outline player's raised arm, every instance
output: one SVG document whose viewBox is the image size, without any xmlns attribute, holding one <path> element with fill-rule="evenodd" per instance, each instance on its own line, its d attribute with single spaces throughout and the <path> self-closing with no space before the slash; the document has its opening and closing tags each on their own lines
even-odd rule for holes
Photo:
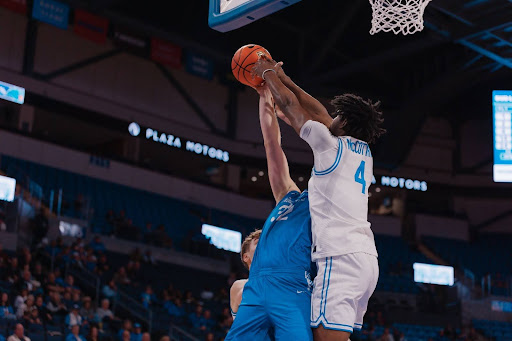
<svg viewBox="0 0 512 341">
<path fill-rule="evenodd" d="M 299 135 L 300 131 L 305 122 L 313 119 L 309 113 L 302 107 L 296 95 L 291 90 L 287 88 L 279 78 L 277 74 L 277 68 L 276 63 L 265 58 L 260 58 L 255 65 L 253 72 L 257 75 L 265 79 L 266 82 L 274 100 L 279 107 L 289 120 L 291 125 Z"/>
<path fill-rule="evenodd" d="M 278 63 L 277 70 L 277 74 L 279 78 L 287 88 L 291 90 L 295 95 L 299 101 L 301 105 L 310 115 L 312 119 L 319 122 L 323 124 L 329 128 L 332 123 L 333 119 L 329 114 L 325 106 L 316 99 L 301 88 L 286 74 L 282 68 L 282 63 Z"/>
<path fill-rule="evenodd" d="M 291 178 L 289 172 L 289 167 L 287 159 L 281 146 L 281 135 L 278 120 L 273 106 L 271 93 L 267 86 L 256 89 L 260 95 L 259 106 L 259 116 L 261 129 L 264 141 L 268 168 L 268 174 L 273 194 L 276 202 L 280 202 L 283 197 L 289 192 L 293 190 L 299 190 L 295 183 Z"/>
</svg>

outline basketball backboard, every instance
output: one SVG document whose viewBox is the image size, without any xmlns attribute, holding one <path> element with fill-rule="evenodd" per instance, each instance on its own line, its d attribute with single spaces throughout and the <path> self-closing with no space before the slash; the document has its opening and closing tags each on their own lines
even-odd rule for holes
<svg viewBox="0 0 512 341">
<path fill-rule="evenodd" d="M 221 32 L 227 32 L 239 28 L 268 15 L 301 1 L 302 0 L 217 0 L 210 0 L 209 13 L 209 26 L 214 29 Z"/>
</svg>

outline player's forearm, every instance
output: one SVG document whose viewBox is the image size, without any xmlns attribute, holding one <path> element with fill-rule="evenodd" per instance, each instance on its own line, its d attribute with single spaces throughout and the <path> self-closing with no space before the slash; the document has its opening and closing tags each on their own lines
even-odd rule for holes
<svg viewBox="0 0 512 341">
<path fill-rule="evenodd" d="M 305 110 L 302 109 L 298 100 L 291 90 L 284 85 L 275 72 L 269 71 L 265 75 L 265 79 L 271 92 L 275 102 L 284 114 L 290 121 L 291 125 L 295 129 L 297 133 L 300 133 L 300 129 L 307 120 L 311 119 Z"/>
<path fill-rule="evenodd" d="M 303 108 L 310 114 L 312 119 L 324 124 L 329 128 L 332 121 L 332 119 L 324 105 L 293 82 L 293 80 L 282 71 L 278 73 L 279 78 L 287 88 L 291 90 L 297 98 Z"/>
<path fill-rule="evenodd" d="M 280 148 L 281 138 L 280 130 L 278 122 L 274 112 L 270 94 L 269 92 L 268 96 L 260 96 L 259 111 L 260 125 L 264 141 L 265 147 L 276 146 Z"/>
</svg>

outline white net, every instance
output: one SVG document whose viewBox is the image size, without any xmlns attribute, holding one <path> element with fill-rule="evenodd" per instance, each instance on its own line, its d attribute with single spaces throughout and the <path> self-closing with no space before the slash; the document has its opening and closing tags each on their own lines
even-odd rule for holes
<svg viewBox="0 0 512 341">
<path fill-rule="evenodd" d="M 372 7 L 373 14 L 372 17 L 372 27 L 370 31 L 372 35 L 381 31 L 388 32 L 392 31 L 395 35 L 401 33 L 405 35 L 412 34 L 423 30 L 423 16 L 425 8 L 431 0 L 369 0 Z"/>
</svg>

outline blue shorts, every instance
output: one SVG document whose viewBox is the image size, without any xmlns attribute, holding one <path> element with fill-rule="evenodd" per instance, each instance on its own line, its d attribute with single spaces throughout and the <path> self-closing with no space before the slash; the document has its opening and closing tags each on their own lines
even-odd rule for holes
<svg viewBox="0 0 512 341">
<path fill-rule="evenodd" d="M 311 292 L 304 274 L 279 274 L 263 271 L 256 274 L 252 273 L 244 288 L 241 305 L 238 310 L 233 324 L 225 340 L 230 341 L 249 341 L 272 340 L 272 333 L 275 340 L 312 341 L 313 339 L 310 324 L 311 300 Z"/>
</svg>

